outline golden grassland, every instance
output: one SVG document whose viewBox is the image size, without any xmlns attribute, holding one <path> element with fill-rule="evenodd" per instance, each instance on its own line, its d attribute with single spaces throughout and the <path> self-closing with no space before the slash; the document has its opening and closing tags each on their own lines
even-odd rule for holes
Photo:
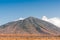
<svg viewBox="0 0 60 40">
<path fill-rule="evenodd" d="M 38 35 L 34 36 L 30 36 L 32 35 L 28 36 L 24 35 L 25 36 L 21 35 L 0 35 L 0 40 L 60 40 L 60 37 L 56 36 L 36 36 Z"/>
<path fill-rule="evenodd" d="M 60 40 L 60 37 L 0 37 L 0 40 Z"/>
</svg>

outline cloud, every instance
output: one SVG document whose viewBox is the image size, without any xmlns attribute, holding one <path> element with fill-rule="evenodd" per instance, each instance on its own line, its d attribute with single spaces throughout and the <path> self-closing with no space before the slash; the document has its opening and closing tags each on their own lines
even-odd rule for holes
<svg viewBox="0 0 60 40">
<path fill-rule="evenodd" d="M 24 20 L 24 18 L 20 18 L 17 20 Z"/>
<path fill-rule="evenodd" d="M 51 23 L 57 26 L 58 27 L 60 27 L 60 18 L 56 17 L 50 18 L 45 17 L 47 16 L 43 16 L 42 19 L 43 20 Z"/>
<path fill-rule="evenodd" d="M 19 18 L 13 21 L 24 20 L 24 18 L 23 18 Z"/>
</svg>

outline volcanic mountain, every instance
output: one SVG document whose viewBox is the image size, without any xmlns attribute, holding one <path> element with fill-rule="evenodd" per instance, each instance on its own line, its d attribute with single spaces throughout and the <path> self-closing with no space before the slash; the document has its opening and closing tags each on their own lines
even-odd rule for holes
<svg viewBox="0 0 60 40">
<path fill-rule="evenodd" d="M 59 28 L 54 25 L 50 23 L 37 18 L 33 17 L 29 17 L 23 20 L 21 20 L 10 22 L 8 22 L 8 23 L 1 26 L 0 27 L 0 34 L 27 34 L 25 35 L 30 34 L 35 34 L 40 36 L 40 35 L 44 36 L 42 35 L 60 35 L 60 28 Z"/>
</svg>

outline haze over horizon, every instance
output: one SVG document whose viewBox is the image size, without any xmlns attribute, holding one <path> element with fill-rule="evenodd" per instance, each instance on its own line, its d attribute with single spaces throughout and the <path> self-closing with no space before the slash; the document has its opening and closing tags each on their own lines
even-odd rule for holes
<svg viewBox="0 0 60 40">
<path fill-rule="evenodd" d="M 26 18 L 30 16 L 36 17 L 40 19 L 44 16 L 47 16 L 49 18 L 54 18 L 55 17 L 60 18 L 60 1 L 58 0 L 8 0 L 10 1 L 6 0 L 0 0 L 0 25 L 4 24 L 11 21 L 21 18 Z"/>
</svg>

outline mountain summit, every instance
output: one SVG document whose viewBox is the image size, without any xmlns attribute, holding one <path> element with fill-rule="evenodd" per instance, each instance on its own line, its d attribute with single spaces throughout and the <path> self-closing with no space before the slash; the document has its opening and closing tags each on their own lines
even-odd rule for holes
<svg viewBox="0 0 60 40">
<path fill-rule="evenodd" d="M 42 35 L 60 35 L 60 28 L 59 28 L 54 25 L 50 23 L 37 18 L 33 17 L 29 17 L 23 20 L 21 20 L 10 22 L 1 26 L 0 27 L 0 34 L 36 34 L 39 35 L 37 34 Z"/>
</svg>

